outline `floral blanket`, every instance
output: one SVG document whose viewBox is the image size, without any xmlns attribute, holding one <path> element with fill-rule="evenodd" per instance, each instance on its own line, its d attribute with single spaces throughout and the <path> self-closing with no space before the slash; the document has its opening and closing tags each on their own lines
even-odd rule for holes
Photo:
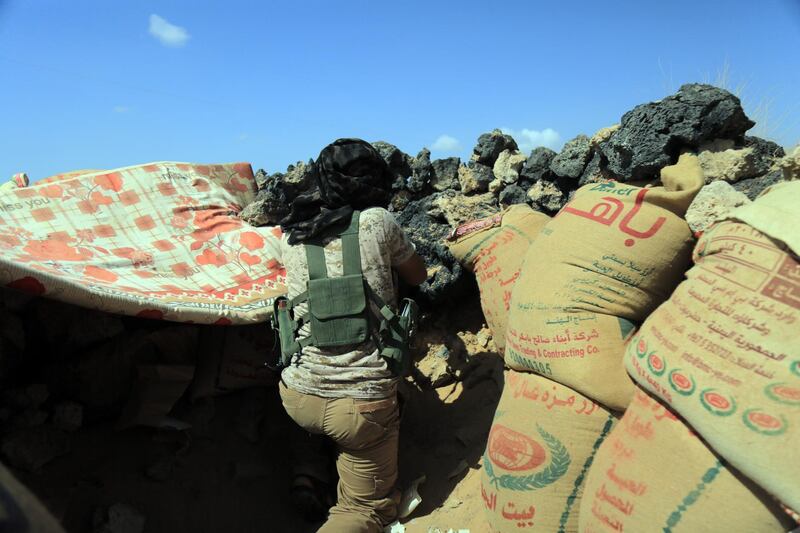
<svg viewBox="0 0 800 533">
<path fill-rule="evenodd" d="M 278 261 L 279 227 L 251 227 L 236 216 L 254 198 L 256 189 L 252 169 L 248 163 L 203 165 L 171 162 L 160 162 L 105 171 L 80 171 L 54 176 L 30 185 L 21 181 L 14 186 L 0 188 L 0 285 L 107 312 L 174 321 L 227 325 L 263 322 L 271 315 L 273 299 L 286 292 L 283 268 Z"/>
</svg>

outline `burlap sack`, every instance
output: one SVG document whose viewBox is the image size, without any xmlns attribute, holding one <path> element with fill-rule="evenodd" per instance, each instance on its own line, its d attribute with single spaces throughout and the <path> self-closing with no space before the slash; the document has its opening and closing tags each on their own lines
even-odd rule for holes
<svg viewBox="0 0 800 533">
<path fill-rule="evenodd" d="M 577 531 L 577 521 L 584 480 L 598 448 L 616 422 L 616 416 L 588 398 L 564 386 L 535 374 L 507 371 L 505 387 L 498 406 L 483 460 L 481 491 L 489 524 L 494 531 L 503 532 L 531 531 L 536 532 Z"/>
<path fill-rule="evenodd" d="M 789 530 L 792 521 L 766 493 L 726 464 L 686 425 L 664 405 L 637 388 L 628 410 L 599 449 L 587 477 L 579 518 L 580 532 L 735 532 L 781 532 Z"/>
<path fill-rule="evenodd" d="M 625 342 L 639 323 L 660 303 L 668 297 L 690 263 L 693 236 L 682 216 L 703 183 L 703 175 L 695 156 L 682 155 L 678 164 L 662 171 L 663 187 L 643 188 L 612 182 L 589 184 L 579 189 L 572 200 L 548 223 L 528 250 L 519 278 L 513 290 L 506 341 L 505 362 L 511 368 L 539 373 L 566 385 L 613 409 L 624 409 L 632 393 L 632 385 L 621 364 Z"/>
<path fill-rule="evenodd" d="M 797 254 L 777 239 L 783 230 L 790 241 L 800 226 L 800 182 L 778 189 L 762 198 L 773 198 L 770 202 L 755 201 L 769 223 L 782 218 L 783 226 L 770 229 L 775 238 L 770 238 L 748 224 L 736 221 L 721 222 L 706 231 L 695 248 L 695 265 L 670 298 L 650 316 L 629 346 L 625 357 L 627 369 L 636 381 L 675 409 L 725 459 L 793 509 L 800 509 L 800 329 L 800 261 Z M 778 203 L 788 208 L 771 211 L 763 206 Z M 748 219 L 754 210 L 749 209 L 741 215 Z M 761 225 L 758 215 L 751 223 Z"/>
<path fill-rule="evenodd" d="M 495 343 L 500 353 L 504 352 L 506 329 L 512 288 L 519 275 L 520 268 L 528 248 L 535 237 L 551 217 L 536 211 L 524 204 L 515 204 L 497 215 L 485 219 L 469 222 L 458 227 L 448 242 L 448 247 L 456 259 L 475 274 L 479 289 L 481 306 L 488 325 L 492 332 Z"/>
</svg>

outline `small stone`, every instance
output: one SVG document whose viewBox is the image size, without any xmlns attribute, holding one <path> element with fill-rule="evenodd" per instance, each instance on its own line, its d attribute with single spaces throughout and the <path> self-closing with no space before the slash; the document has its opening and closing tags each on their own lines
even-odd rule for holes
<svg viewBox="0 0 800 533">
<path fill-rule="evenodd" d="M 490 340 L 492 340 L 492 336 L 491 332 L 487 329 L 482 329 L 477 333 L 476 338 L 478 345 L 483 348 L 487 348 L 489 344 Z"/>
<path fill-rule="evenodd" d="M 494 178 L 488 185 L 488 191 L 495 196 L 498 196 L 506 184 L 499 178 Z"/>
<path fill-rule="evenodd" d="M 57 428 L 69 432 L 74 432 L 82 426 L 83 422 L 83 406 L 75 402 L 63 402 L 56 405 L 53 414 L 53 425 Z"/>
<path fill-rule="evenodd" d="M 393 196 L 390 202 L 389 210 L 393 212 L 400 212 L 404 210 L 408 205 L 413 198 L 411 192 L 407 190 L 400 190 Z"/>
<path fill-rule="evenodd" d="M 49 397 L 49 392 L 47 384 L 31 384 L 26 387 L 25 391 L 33 407 L 38 407 L 45 403 Z"/>
<path fill-rule="evenodd" d="M 46 412 L 35 408 L 28 408 L 12 418 L 12 426 L 18 427 L 29 428 L 42 425 L 47 421 L 48 415 Z"/>
<path fill-rule="evenodd" d="M 778 161 L 777 165 L 782 171 L 784 180 L 793 180 L 800 179 L 800 145 L 793 148 L 789 153 Z"/>
<path fill-rule="evenodd" d="M 746 195 L 736 190 L 728 183 L 724 181 L 717 181 L 703 187 L 698 193 L 686 212 L 685 219 L 691 230 L 695 232 L 703 232 L 716 222 L 722 220 L 735 208 L 751 202 Z"/>
<path fill-rule="evenodd" d="M 148 479 L 158 482 L 164 482 L 171 476 L 176 464 L 176 458 L 171 455 L 166 455 L 159 458 L 145 469 L 145 474 Z"/>
<path fill-rule="evenodd" d="M 589 138 L 585 135 L 580 135 L 566 143 L 562 150 L 552 161 L 550 165 L 550 170 L 557 176 L 576 179 L 581 176 L 591 156 L 592 150 L 589 142 Z"/>
<path fill-rule="evenodd" d="M 129 504 L 121 503 L 116 503 L 107 508 L 99 508 L 95 510 L 93 521 L 94 527 L 94 533 L 143 533 L 146 522 L 146 517 L 137 509 Z"/>
<path fill-rule="evenodd" d="M 503 150 L 498 157 L 493 167 L 493 174 L 507 184 L 516 183 L 519 178 L 519 173 L 527 159 L 525 156 L 517 151 L 507 150 Z"/>
<path fill-rule="evenodd" d="M 12 432 L 2 440 L 2 452 L 12 466 L 33 472 L 38 470 L 43 466 L 54 459 L 69 452 L 70 448 L 69 436 L 65 433 L 48 425 L 40 425 L 35 427 L 20 429 Z"/>
</svg>

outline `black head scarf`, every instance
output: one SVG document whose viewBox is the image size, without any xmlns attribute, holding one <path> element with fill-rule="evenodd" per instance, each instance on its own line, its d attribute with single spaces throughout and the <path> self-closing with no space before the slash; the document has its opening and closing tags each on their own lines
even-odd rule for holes
<svg viewBox="0 0 800 533">
<path fill-rule="evenodd" d="M 388 166 L 373 146 L 363 140 L 346 138 L 336 140 L 321 151 L 311 170 L 313 174 L 313 186 L 292 201 L 289 214 L 279 222 L 282 230 L 289 233 L 289 244 L 296 244 L 324 234 L 325 230 L 350 220 L 353 210 L 387 205 L 390 197 L 392 178 Z"/>
</svg>

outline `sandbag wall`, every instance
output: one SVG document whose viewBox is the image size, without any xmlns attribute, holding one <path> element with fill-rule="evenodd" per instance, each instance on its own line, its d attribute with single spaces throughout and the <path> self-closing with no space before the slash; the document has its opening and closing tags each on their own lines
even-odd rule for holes
<svg viewBox="0 0 800 533">
<path fill-rule="evenodd" d="M 773 187 L 752 204 L 732 212 L 729 220 L 717 224 L 701 236 L 694 250 L 694 265 L 668 301 L 651 314 L 627 348 L 624 364 L 639 386 L 655 397 L 645 401 L 662 405 L 664 411 L 673 410 L 705 443 L 707 459 L 715 459 L 718 471 L 738 479 L 748 491 L 738 488 L 738 495 L 721 490 L 713 500 L 720 510 L 731 500 L 738 508 L 729 512 L 739 530 L 782 531 L 786 515 L 780 511 L 779 501 L 795 511 L 800 505 L 800 452 L 797 445 L 800 417 L 800 338 L 797 325 L 800 320 L 800 269 L 798 236 L 800 183 L 794 182 Z M 643 492 L 639 507 L 649 508 L 643 514 L 655 520 L 662 506 L 656 494 Z M 606 508 L 603 516 L 613 523 L 631 521 L 634 515 L 621 516 L 617 510 Z M 584 513 L 593 513 L 590 502 L 584 502 L 581 525 L 605 518 L 584 519 Z M 642 451 L 635 468 L 644 468 L 648 452 Z M 727 529 L 719 523 L 705 525 L 705 529 Z M 594 487 L 600 474 L 590 474 L 590 484 Z M 687 479 L 679 479 L 682 488 L 691 489 Z M 614 452 L 601 449 L 600 456 L 605 457 Z M 691 456 L 681 451 L 685 465 Z M 689 517 L 688 505 L 683 505 L 684 516 Z M 704 502 L 712 498 L 711 493 L 703 495 Z M 650 424 L 639 424 L 650 432 Z M 620 495 L 612 490 L 609 499 Z M 623 433 L 619 438 L 632 440 Z"/>
</svg>

